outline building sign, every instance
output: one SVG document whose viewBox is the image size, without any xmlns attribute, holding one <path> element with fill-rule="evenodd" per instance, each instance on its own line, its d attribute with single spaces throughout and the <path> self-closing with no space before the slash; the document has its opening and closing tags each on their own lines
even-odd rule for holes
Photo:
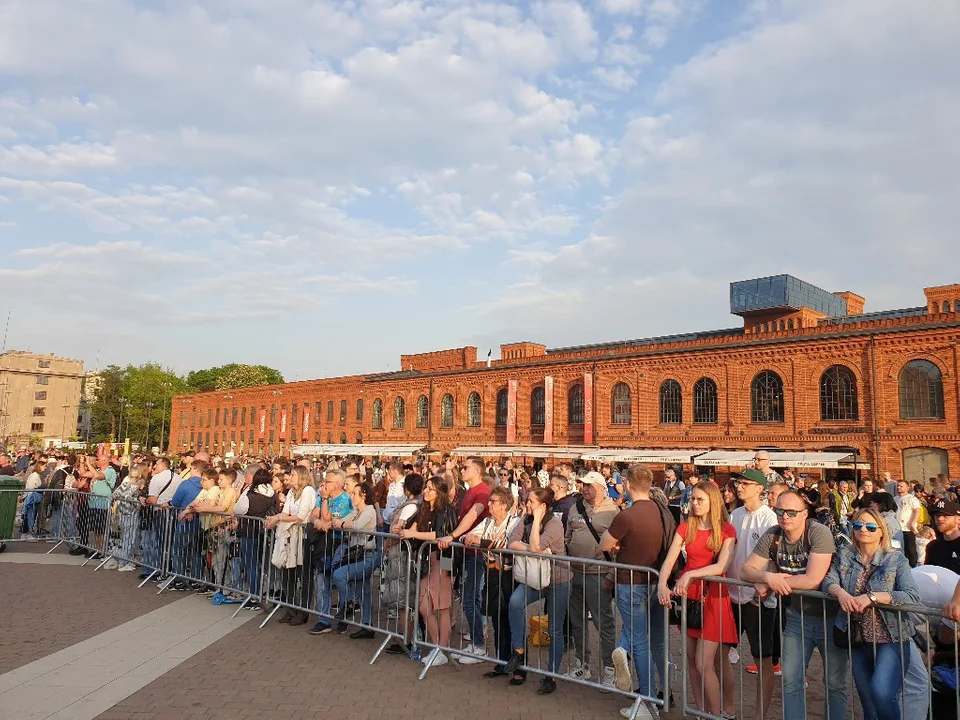
<svg viewBox="0 0 960 720">
<path fill-rule="evenodd" d="M 594 398 L 593 377 L 592 373 L 584 373 L 584 439 L 583 441 L 585 445 L 592 445 L 594 441 Z"/>
<path fill-rule="evenodd" d="M 304 440 L 308 439 L 309 434 L 310 416 L 310 409 L 309 405 L 305 405 L 304 409 L 303 418 L 303 428 L 302 437 Z"/>
<path fill-rule="evenodd" d="M 516 441 L 517 417 L 517 401 L 518 381 L 514 379 L 508 381 L 508 400 L 507 415 L 506 438 L 507 444 L 514 444 Z"/>
<path fill-rule="evenodd" d="M 553 444 L 554 408 L 554 382 L 552 376 L 546 376 L 544 382 L 545 395 L 544 410 L 544 433 L 543 440 L 544 444 Z"/>
<path fill-rule="evenodd" d="M 266 423 L 266 410 L 262 408 L 259 412 L 259 439 L 265 439 Z"/>
<path fill-rule="evenodd" d="M 281 410 L 281 422 L 279 434 L 279 440 L 286 440 L 287 430 L 287 411 L 284 407 Z"/>
</svg>

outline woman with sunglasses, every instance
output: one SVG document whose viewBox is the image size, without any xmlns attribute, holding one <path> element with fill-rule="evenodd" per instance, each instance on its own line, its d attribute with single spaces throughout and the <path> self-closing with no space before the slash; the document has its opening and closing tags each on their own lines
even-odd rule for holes
<svg viewBox="0 0 960 720">
<path fill-rule="evenodd" d="M 841 610 L 836 621 L 836 628 L 847 633 L 852 661 L 852 672 L 863 710 L 864 720 L 902 720 L 901 697 L 904 677 L 912 655 L 911 639 L 915 632 L 914 625 L 894 609 L 881 609 L 876 606 L 919 605 L 921 599 L 908 562 L 903 554 L 892 549 L 889 528 L 879 512 L 864 508 L 853 514 L 853 546 L 838 549 L 823 583 L 823 590 L 839 602 Z M 863 638 L 860 647 L 853 646 L 853 641 Z"/>
</svg>

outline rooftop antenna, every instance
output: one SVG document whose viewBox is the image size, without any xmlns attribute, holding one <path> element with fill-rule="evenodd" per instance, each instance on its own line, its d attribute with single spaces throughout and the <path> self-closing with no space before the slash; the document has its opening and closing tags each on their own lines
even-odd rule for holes
<svg viewBox="0 0 960 720">
<path fill-rule="evenodd" d="M 8 314 L 4 332 L 2 347 L 0 349 L 0 353 L 5 352 L 8 332 L 10 323 L 12 309 L 8 309 Z"/>
</svg>

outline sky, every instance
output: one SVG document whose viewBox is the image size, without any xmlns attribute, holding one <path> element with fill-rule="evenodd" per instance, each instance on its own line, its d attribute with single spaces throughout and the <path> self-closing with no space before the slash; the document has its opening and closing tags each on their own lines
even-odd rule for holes
<svg viewBox="0 0 960 720">
<path fill-rule="evenodd" d="M 0 3 L 0 313 L 11 315 L 6 347 L 80 358 L 87 368 L 154 361 L 180 372 L 232 362 L 276 366 L 289 380 L 399 369 L 399 354 L 477 345 L 481 358 L 504 342 L 535 341 L 554 347 L 737 326 L 729 311 L 729 282 L 787 272 L 831 291 L 852 290 L 867 298 L 867 311 L 924 305 L 923 287 L 960 281 L 960 3 L 952 0 L 612 0 L 515 3 L 421 0 L 326 2 L 303 0 L 6 0 Z"/>
</svg>

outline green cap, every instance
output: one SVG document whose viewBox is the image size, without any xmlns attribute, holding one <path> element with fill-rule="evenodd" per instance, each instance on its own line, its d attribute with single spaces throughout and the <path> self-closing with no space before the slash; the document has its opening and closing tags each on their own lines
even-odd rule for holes
<svg viewBox="0 0 960 720">
<path fill-rule="evenodd" d="M 766 476 L 759 470 L 752 468 L 748 468 L 734 474 L 735 477 L 739 477 L 750 482 L 756 483 L 765 488 L 768 486 L 768 481 Z"/>
</svg>

